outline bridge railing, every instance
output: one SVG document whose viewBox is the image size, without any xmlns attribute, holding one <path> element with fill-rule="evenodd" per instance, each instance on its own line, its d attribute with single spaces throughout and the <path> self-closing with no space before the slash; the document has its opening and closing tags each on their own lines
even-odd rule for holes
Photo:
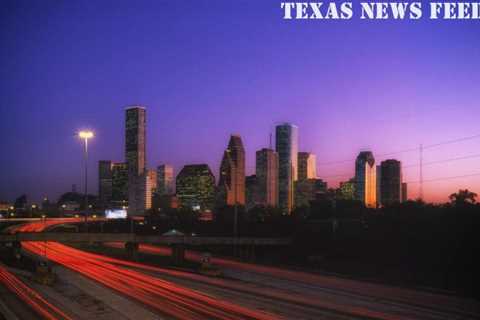
<svg viewBox="0 0 480 320">
<path fill-rule="evenodd" d="M 138 235 L 130 233 L 83 233 L 33 232 L 23 232 L 12 234 L 0 234 L 0 242 L 43 241 L 72 242 L 129 242 L 140 243 L 163 244 L 169 245 L 173 244 L 196 245 L 251 245 L 266 246 L 289 245 L 292 241 L 288 238 L 264 238 L 242 237 L 235 238 L 231 237 L 209 237 L 187 236 L 169 236 L 147 235 Z"/>
</svg>

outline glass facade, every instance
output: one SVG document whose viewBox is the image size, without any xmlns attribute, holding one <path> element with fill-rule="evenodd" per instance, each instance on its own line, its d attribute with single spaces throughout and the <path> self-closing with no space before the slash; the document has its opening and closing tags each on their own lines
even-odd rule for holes
<svg viewBox="0 0 480 320">
<path fill-rule="evenodd" d="M 125 137 L 125 153 L 128 170 L 128 200 L 129 204 L 128 211 L 128 215 L 144 215 L 146 210 L 151 202 L 147 194 L 149 189 L 149 178 L 146 169 L 146 111 L 144 107 L 136 106 L 126 108 Z"/>
<path fill-rule="evenodd" d="M 184 166 L 177 176 L 176 181 L 176 193 L 182 207 L 197 210 L 212 210 L 214 206 L 215 196 L 215 178 L 207 164 L 199 164 L 197 165 L 188 165 Z"/>
<path fill-rule="evenodd" d="M 245 205 L 245 152 L 242 141 L 240 136 L 236 135 L 232 135 L 227 148 L 224 153 L 220 168 L 219 181 L 219 192 L 218 196 L 219 202 L 219 206 L 240 204 L 238 205 Z"/>
<path fill-rule="evenodd" d="M 278 167 L 279 165 L 278 154 L 273 150 L 265 148 L 256 152 L 256 175 L 258 198 L 258 203 L 265 206 L 278 207 Z"/>
<path fill-rule="evenodd" d="M 376 207 L 377 203 L 376 196 L 377 192 L 376 183 L 376 171 L 375 160 L 372 152 L 368 151 L 361 151 L 356 160 L 355 167 L 355 198 L 361 201 L 368 207 Z"/>
<path fill-rule="evenodd" d="M 402 177 L 401 162 L 393 159 L 389 159 L 382 162 L 380 168 L 381 174 L 380 183 L 381 205 L 387 205 L 401 202 L 402 198 L 401 196 L 402 192 Z"/>
<path fill-rule="evenodd" d="M 278 176 L 279 186 L 279 207 L 284 211 L 282 212 L 290 214 L 294 206 L 294 183 L 297 179 L 298 172 L 297 171 L 298 149 L 298 127 L 288 123 L 287 123 L 276 126 L 276 152 L 278 153 L 279 163 L 279 172 Z"/>
</svg>

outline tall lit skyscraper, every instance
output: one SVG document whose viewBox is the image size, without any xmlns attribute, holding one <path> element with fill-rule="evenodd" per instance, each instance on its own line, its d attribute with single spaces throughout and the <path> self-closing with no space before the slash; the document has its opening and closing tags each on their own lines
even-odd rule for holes
<svg viewBox="0 0 480 320">
<path fill-rule="evenodd" d="M 297 179 L 298 172 L 297 171 L 298 149 L 298 126 L 287 123 L 276 126 L 276 150 L 278 154 L 279 162 L 279 207 L 286 213 L 291 213 L 294 206 L 294 183 Z"/>
<path fill-rule="evenodd" d="M 372 152 L 368 151 L 363 151 L 357 156 L 355 168 L 355 198 L 361 201 L 368 207 L 376 207 L 376 171 L 375 160 Z"/>
<path fill-rule="evenodd" d="M 307 152 L 299 152 L 298 155 L 298 180 L 316 179 L 317 178 L 316 169 L 316 158 L 315 154 Z"/>
<path fill-rule="evenodd" d="M 147 195 L 148 176 L 145 169 L 146 167 L 146 108 L 139 106 L 126 107 L 126 118 L 125 153 L 128 169 L 128 180 L 129 200 L 128 215 L 143 215 L 148 208 Z"/>
<path fill-rule="evenodd" d="M 266 206 L 278 207 L 278 168 L 279 164 L 278 155 L 274 150 L 265 148 L 256 152 L 256 175 L 258 199 L 259 203 Z"/>
<path fill-rule="evenodd" d="M 160 195 L 169 195 L 174 194 L 175 190 L 174 189 L 174 171 L 172 166 L 167 164 L 163 165 L 161 165 L 157 167 L 157 194 Z"/>
<path fill-rule="evenodd" d="M 208 165 L 206 164 L 199 164 L 195 165 L 188 165 L 184 166 L 177 176 L 176 181 L 176 193 L 182 207 L 194 210 L 212 210 L 214 205 L 215 197 L 215 178 Z"/>
<path fill-rule="evenodd" d="M 241 138 L 239 135 L 231 135 L 227 149 L 225 150 L 220 168 L 219 183 L 219 199 L 220 205 L 233 205 L 237 204 L 241 205 L 245 205 L 245 152 Z"/>
<path fill-rule="evenodd" d="M 381 166 L 380 191 L 381 189 L 381 201 L 382 205 L 388 205 L 401 202 L 402 181 L 402 177 L 401 162 L 393 159 L 382 161 Z"/>
</svg>

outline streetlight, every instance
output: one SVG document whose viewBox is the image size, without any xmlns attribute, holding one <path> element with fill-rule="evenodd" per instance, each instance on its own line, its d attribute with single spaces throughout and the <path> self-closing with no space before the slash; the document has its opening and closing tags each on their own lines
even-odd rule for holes
<svg viewBox="0 0 480 320">
<path fill-rule="evenodd" d="M 85 201 L 85 225 L 88 232 L 88 221 L 87 223 L 88 215 L 88 183 L 88 139 L 90 139 L 94 137 L 94 133 L 92 131 L 86 130 L 85 131 L 81 131 L 78 133 L 78 137 L 84 140 L 84 148 L 85 170 L 85 187 L 84 191 Z"/>
</svg>

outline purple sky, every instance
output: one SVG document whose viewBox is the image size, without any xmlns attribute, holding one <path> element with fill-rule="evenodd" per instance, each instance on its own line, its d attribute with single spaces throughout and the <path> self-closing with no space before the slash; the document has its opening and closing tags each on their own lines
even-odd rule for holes
<svg viewBox="0 0 480 320">
<path fill-rule="evenodd" d="M 353 175 L 354 162 L 323 166 L 325 162 L 353 159 L 362 148 L 370 148 L 375 155 L 479 134 L 480 32 L 478 21 L 350 21 L 283 21 L 279 0 L 228 1 L 224 0 L 168 1 L 38 1 L 3 0 L 0 5 L 0 106 L 1 132 L 0 200 L 12 200 L 23 192 L 36 201 L 45 195 L 54 199 L 73 185 L 82 186 L 82 148 L 74 134 L 77 129 L 90 128 L 97 134 L 91 145 L 89 190 L 97 192 L 97 161 L 102 159 L 123 160 L 124 126 L 124 106 L 141 103 L 147 107 L 148 166 L 152 168 L 162 163 L 172 163 L 177 171 L 186 163 L 208 163 L 216 174 L 231 132 L 241 134 L 246 148 L 248 173 L 254 173 L 254 151 L 267 146 L 275 122 L 288 121 L 299 125 L 300 150 L 317 153 L 318 177 L 345 176 L 325 179 L 333 186 Z M 480 193 L 480 176 L 424 183 L 426 200 L 442 201 L 459 188 L 467 187 Z M 480 173 L 480 157 L 424 167 L 425 180 Z M 459 143 L 425 150 L 425 162 L 479 154 L 480 138 Z M 418 164 L 418 153 L 412 152 L 393 156 L 407 164 Z M 418 181 L 418 167 L 405 168 L 405 181 Z M 418 185 L 410 184 L 409 197 L 416 197 Z"/>
</svg>

